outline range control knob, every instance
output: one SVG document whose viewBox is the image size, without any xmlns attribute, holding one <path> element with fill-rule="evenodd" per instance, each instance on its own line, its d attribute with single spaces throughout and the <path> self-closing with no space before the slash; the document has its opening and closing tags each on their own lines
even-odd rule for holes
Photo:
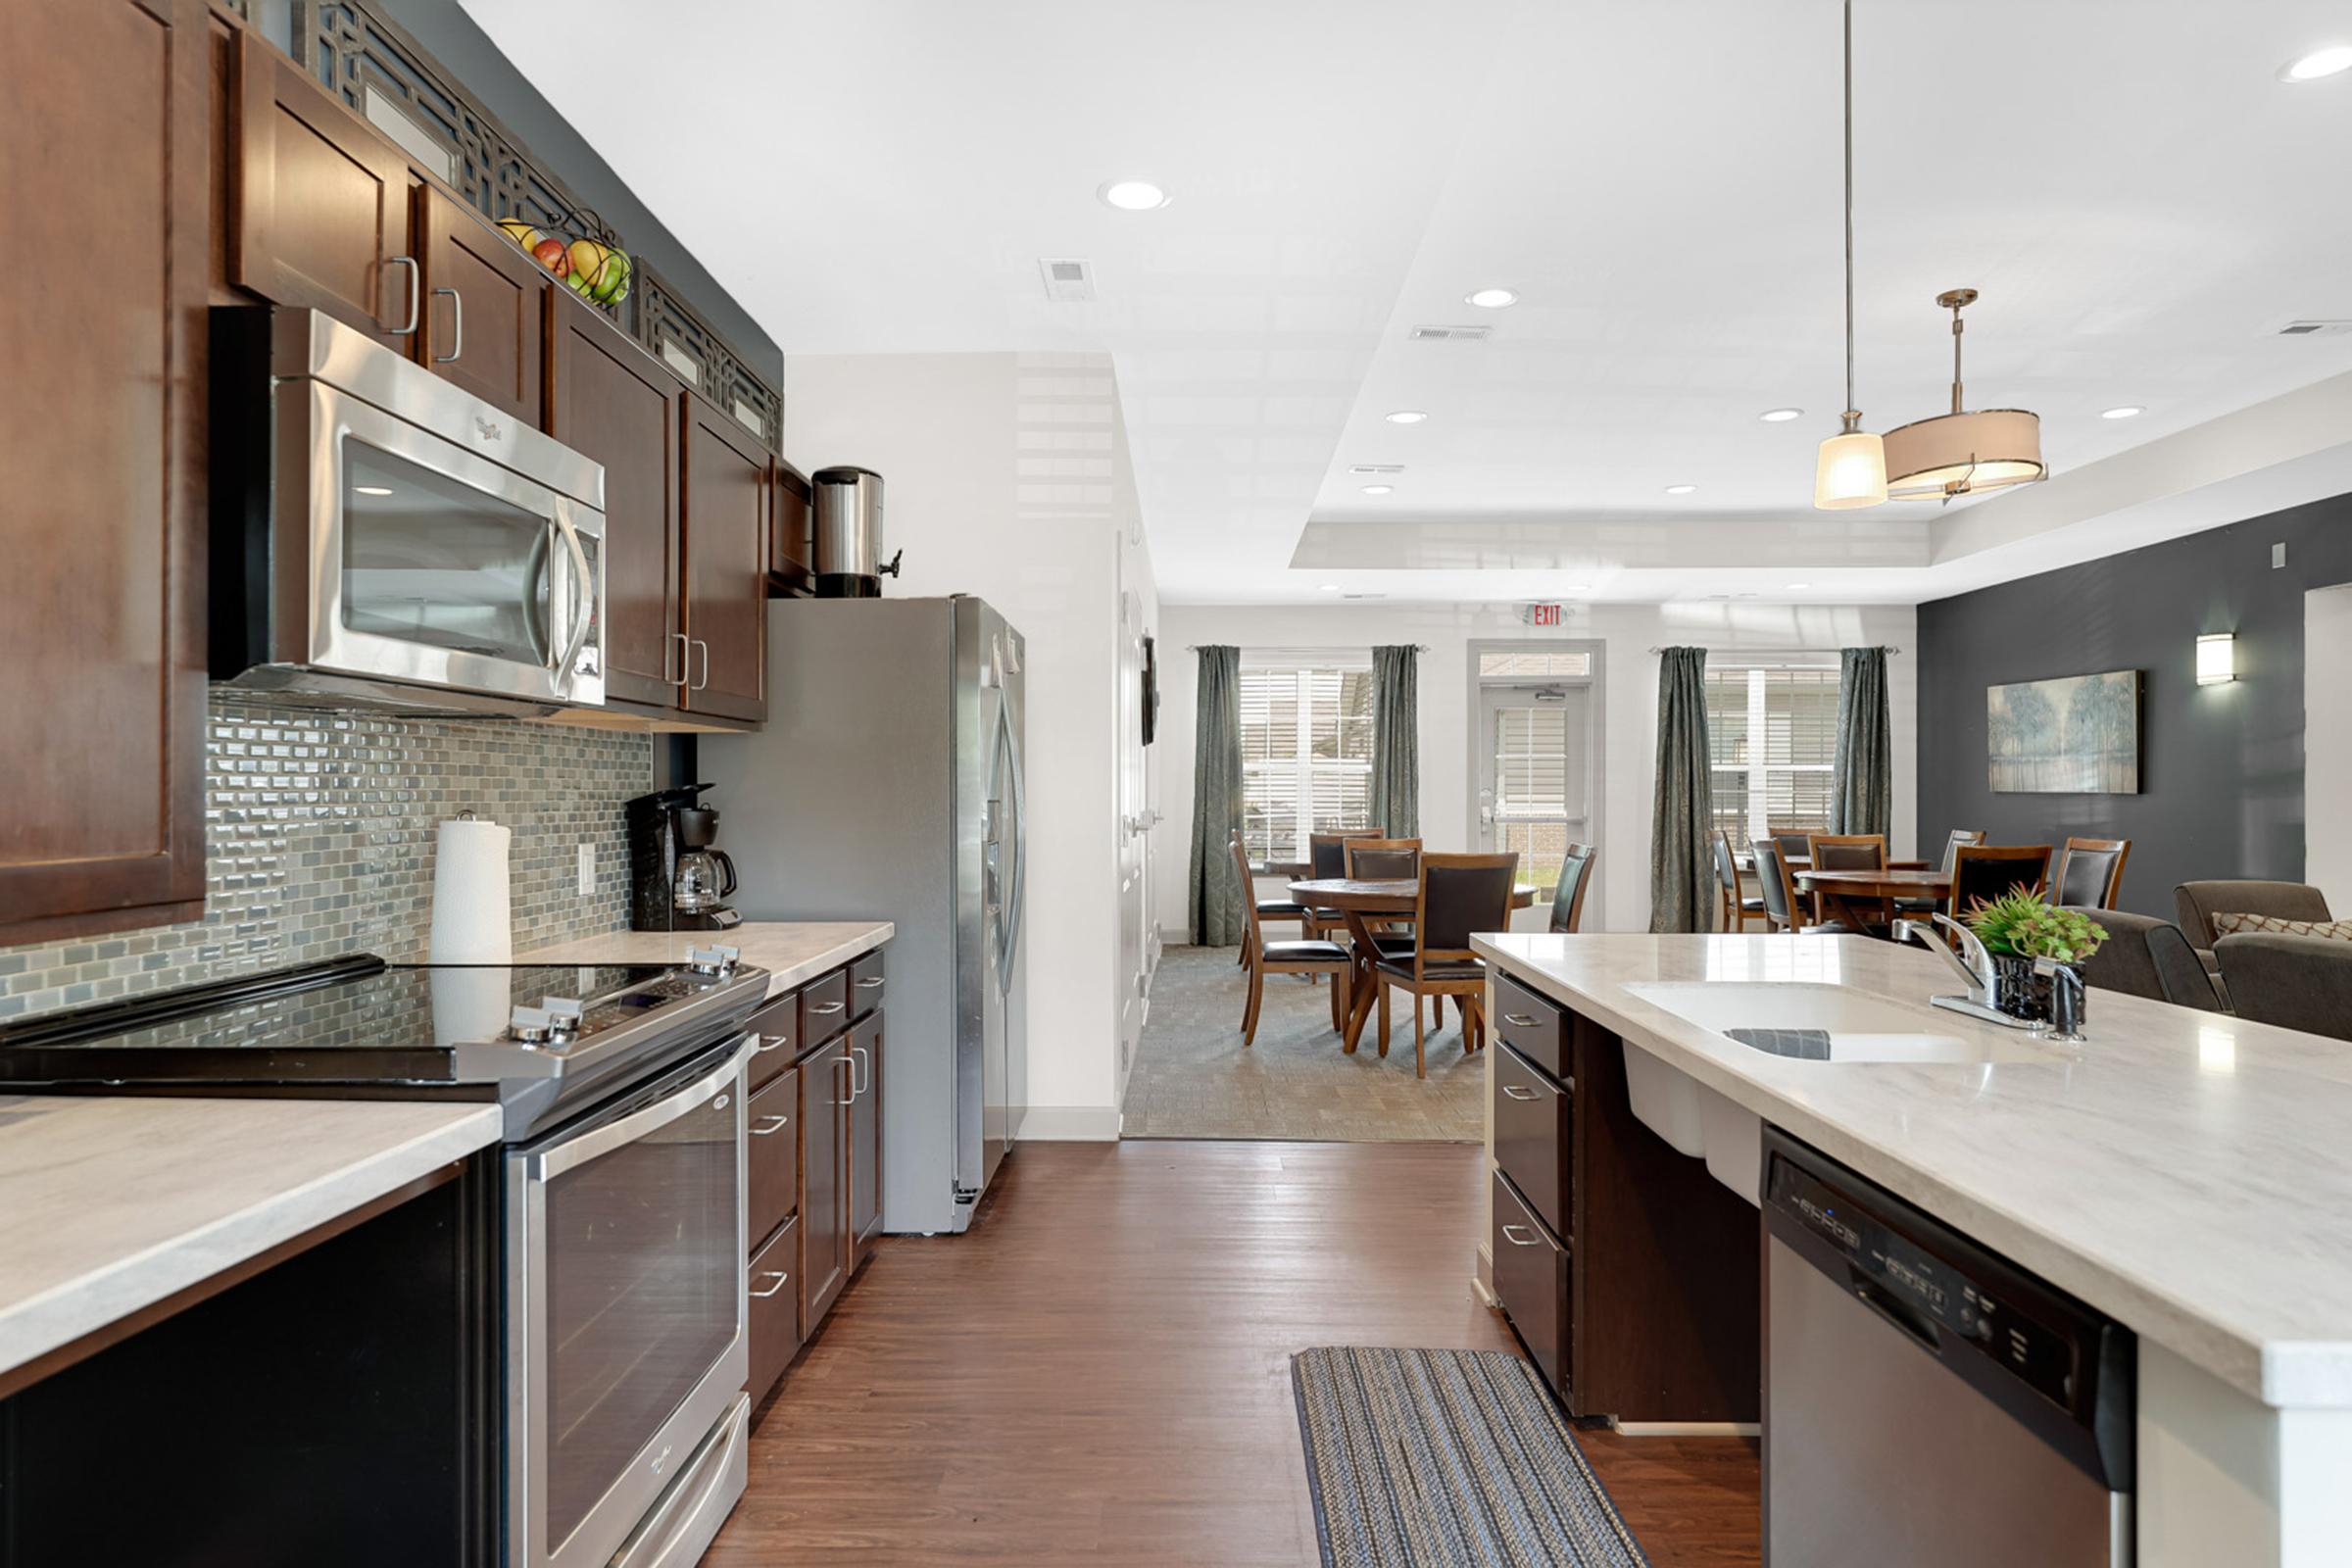
<svg viewBox="0 0 2352 1568">
<path fill-rule="evenodd" d="M 508 1034 L 511 1038 L 527 1045 L 542 1044 L 549 1040 L 554 1031 L 554 1021 L 544 1008 L 517 1005 L 513 1010 Z"/>
<path fill-rule="evenodd" d="M 687 958 L 688 967 L 696 974 L 714 977 L 723 977 L 732 974 L 740 955 L 739 949 L 729 946 L 715 945 L 709 949 L 690 949 Z"/>
<path fill-rule="evenodd" d="M 577 1000 L 550 997 L 544 997 L 540 1008 L 548 1017 L 551 1036 L 559 1038 L 577 1033 L 583 1014 L 583 1004 Z"/>
</svg>

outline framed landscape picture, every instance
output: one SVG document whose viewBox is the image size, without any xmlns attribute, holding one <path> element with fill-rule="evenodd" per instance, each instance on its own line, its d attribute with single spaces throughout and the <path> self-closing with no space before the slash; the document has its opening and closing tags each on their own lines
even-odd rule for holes
<svg viewBox="0 0 2352 1568">
<path fill-rule="evenodd" d="M 1987 780 L 1995 793 L 2069 793 L 2134 794 L 2139 792 L 2141 672 L 2127 670 L 1987 687 Z"/>
</svg>

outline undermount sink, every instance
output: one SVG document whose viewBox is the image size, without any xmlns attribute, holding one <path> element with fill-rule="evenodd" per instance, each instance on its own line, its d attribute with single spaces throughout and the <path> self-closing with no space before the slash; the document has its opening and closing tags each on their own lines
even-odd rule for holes
<svg viewBox="0 0 2352 1568">
<path fill-rule="evenodd" d="M 2035 1048 L 2014 1038 L 1972 1039 L 1938 1029 L 1933 1011 L 1863 995 L 1836 985 L 1792 982 L 1633 983 L 1625 989 L 1639 999 L 1730 1041 L 1784 1059 L 1830 1064 L 1974 1064 L 2049 1059 Z M 1712 1176 L 1760 1206 L 1761 1118 L 1635 1044 L 1623 1047 L 1632 1110 L 1679 1152 L 1705 1159 Z"/>
</svg>

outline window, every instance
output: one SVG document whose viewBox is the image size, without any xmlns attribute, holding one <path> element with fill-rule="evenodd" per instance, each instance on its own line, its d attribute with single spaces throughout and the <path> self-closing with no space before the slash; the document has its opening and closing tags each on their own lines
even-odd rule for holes
<svg viewBox="0 0 2352 1568">
<path fill-rule="evenodd" d="M 1776 831 L 1829 831 L 1840 672 L 1833 667 L 1717 665 L 1710 662 L 1706 682 L 1715 825 L 1742 845 Z"/>
<path fill-rule="evenodd" d="M 1245 652 L 1240 693 L 1245 797 L 1244 839 L 1251 859 L 1304 860 L 1308 856 L 1308 834 L 1368 826 L 1373 725 L 1372 673 L 1368 662 L 1305 663 L 1269 658 L 1261 662 Z"/>
</svg>

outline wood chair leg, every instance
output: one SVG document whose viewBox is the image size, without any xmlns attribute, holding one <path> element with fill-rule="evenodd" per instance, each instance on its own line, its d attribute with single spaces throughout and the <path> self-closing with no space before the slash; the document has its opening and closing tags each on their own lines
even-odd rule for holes
<svg viewBox="0 0 2352 1568">
<path fill-rule="evenodd" d="M 1346 967 L 1332 972 L 1327 977 L 1330 987 L 1330 1009 L 1334 1029 L 1341 1032 L 1345 1030 L 1349 972 Z"/>
<path fill-rule="evenodd" d="M 1249 970 L 1249 992 L 1243 1027 L 1246 1048 L 1252 1046 L 1261 1004 L 1264 981 L 1264 969 L 1262 964 L 1253 963 Z"/>
<path fill-rule="evenodd" d="M 1389 1043 L 1391 1028 L 1391 988 L 1383 981 L 1380 985 L 1378 1004 L 1378 1054 L 1385 1058 Z"/>
<path fill-rule="evenodd" d="M 1416 1072 L 1417 1079 L 1426 1079 L 1426 1035 L 1423 1027 L 1424 1013 L 1417 996 L 1414 1006 Z"/>
</svg>

